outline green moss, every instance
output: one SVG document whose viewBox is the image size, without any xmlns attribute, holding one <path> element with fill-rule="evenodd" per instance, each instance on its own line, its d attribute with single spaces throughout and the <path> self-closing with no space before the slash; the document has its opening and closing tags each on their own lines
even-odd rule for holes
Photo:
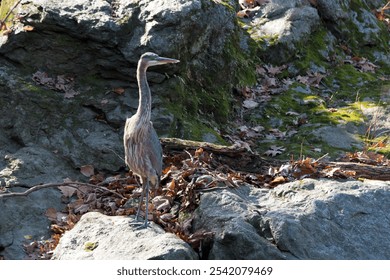
<svg viewBox="0 0 390 280">
<path fill-rule="evenodd" d="M 255 70 L 256 58 L 251 57 L 249 51 L 243 50 L 240 44 L 244 40 L 242 32 L 239 28 L 236 28 L 230 37 L 227 39 L 222 53 L 216 61 L 211 61 L 214 58 L 210 57 L 210 61 L 215 69 L 208 69 L 207 76 L 204 72 L 205 70 L 205 65 L 196 60 L 188 60 L 191 62 L 180 72 L 184 75 L 169 79 L 172 81 L 172 91 L 176 93 L 171 96 L 166 96 L 166 105 L 168 109 L 175 117 L 177 121 L 172 127 L 171 132 L 171 136 L 176 136 L 188 139 L 193 139 L 202 140 L 202 136 L 206 133 L 213 133 L 221 142 L 222 140 L 212 128 L 223 128 L 227 123 L 231 117 L 231 110 L 233 101 L 232 94 L 233 87 L 239 87 L 256 84 L 256 79 Z"/>
<path fill-rule="evenodd" d="M 368 24 L 366 13 L 370 13 L 370 12 L 365 1 L 356 0 L 352 1 L 351 0 L 349 5 L 344 7 L 345 11 L 351 13 L 355 14 L 344 21 L 338 22 L 338 36 L 351 51 L 353 56 L 362 57 L 366 57 L 372 61 L 376 60 L 373 54 L 373 50 L 380 51 L 389 54 L 388 43 L 390 39 L 390 36 L 387 25 L 383 22 L 377 21 L 374 23 Z M 359 23 L 365 30 L 365 32 L 359 31 Z M 382 66 L 389 67 L 388 63 L 387 65 L 380 63 Z M 371 29 L 371 33 L 367 36 L 365 33 L 370 32 L 369 29 Z M 383 7 L 387 2 L 383 1 Z"/>
<path fill-rule="evenodd" d="M 198 115 L 198 114 L 202 107 L 202 103 L 199 99 L 201 96 L 192 94 L 191 88 L 187 86 L 182 78 L 180 83 L 176 81 L 174 90 L 175 94 L 174 96 L 170 96 L 170 100 L 166 102 L 167 110 L 175 116 L 175 121 L 171 126 L 169 135 L 180 137 L 184 139 L 191 139 L 199 141 L 203 141 L 203 136 L 207 133 L 214 134 L 219 143 L 224 143 L 224 140 L 210 127 L 217 126 L 211 117 L 208 121 Z M 206 92 L 203 92 L 204 96 L 210 95 Z M 212 102 L 214 101 L 206 100 L 205 102 Z"/>
<path fill-rule="evenodd" d="M 214 3 L 219 4 L 225 6 L 227 8 L 228 8 L 229 11 L 234 13 L 236 12 L 235 7 L 232 6 L 230 2 L 232 1 L 220 0 L 213 0 L 213 2 L 216 2 Z"/>
<path fill-rule="evenodd" d="M 327 31 L 323 28 L 319 28 L 318 30 L 311 34 L 309 39 L 306 41 L 302 41 L 296 44 L 297 51 L 294 58 L 294 65 L 298 68 L 300 73 L 305 74 L 307 70 L 309 70 L 313 65 L 327 67 L 328 65 L 326 59 L 322 53 L 327 53 L 327 48 L 328 48 L 326 40 L 327 36 Z"/>
</svg>

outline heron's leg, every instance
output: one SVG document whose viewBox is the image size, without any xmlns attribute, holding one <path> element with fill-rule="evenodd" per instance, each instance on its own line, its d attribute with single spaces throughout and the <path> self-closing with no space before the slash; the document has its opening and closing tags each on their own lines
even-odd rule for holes
<svg viewBox="0 0 390 280">
<path fill-rule="evenodd" d="M 145 203 L 146 207 L 145 212 L 145 216 L 144 227 L 146 228 L 148 224 L 148 211 L 149 189 L 149 181 L 148 179 L 144 180 L 146 181 L 145 185 L 146 201 Z"/>
<path fill-rule="evenodd" d="M 140 200 L 138 207 L 138 209 L 136 215 L 136 220 L 138 221 L 141 208 L 145 192 L 146 187 L 145 184 L 146 186 L 145 182 L 144 184 L 145 180 L 143 180 L 142 190 Z"/>
</svg>

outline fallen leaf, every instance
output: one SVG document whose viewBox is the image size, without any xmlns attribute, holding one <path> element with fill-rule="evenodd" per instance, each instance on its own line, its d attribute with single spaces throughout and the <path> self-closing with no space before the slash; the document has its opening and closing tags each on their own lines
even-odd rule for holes
<svg viewBox="0 0 390 280">
<path fill-rule="evenodd" d="M 114 87 L 113 92 L 119 95 L 122 95 L 125 91 L 125 89 L 120 87 L 119 88 L 115 88 Z"/>
<path fill-rule="evenodd" d="M 79 214 L 83 214 L 87 212 L 88 212 L 90 205 L 88 204 L 83 204 L 79 206 L 74 209 L 74 212 Z"/>
<path fill-rule="evenodd" d="M 45 213 L 45 216 L 51 221 L 57 221 L 57 210 L 54 208 L 48 208 Z"/>
<path fill-rule="evenodd" d="M 171 198 L 167 196 L 156 196 L 152 201 L 156 209 L 156 210 L 164 212 L 168 210 L 172 207 L 171 204 Z"/>
<path fill-rule="evenodd" d="M 64 197 L 69 198 L 73 196 L 77 190 L 75 188 L 67 186 L 61 186 L 57 188 L 62 192 L 62 193 Z"/>
<path fill-rule="evenodd" d="M 80 167 L 80 171 L 84 176 L 89 177 L 93 175 L 94 175 L 94 167 L 91 165 L 85 165 Z"/>
<path fill-rule="evenodd" d="M 66 91 L 64 95 L 64 97 L 68 99 L 71 98 L 72 98 L 79 94 L 79 92 L 78 92 L 73 89 L 70 89 Z"/>
<path fill-rule="evenodd" d="M 274 78 L 266 77 L 264 81 L 265 81 L 264 86 L 269 87 L 276 87 L 277 84 L 276 79 L 277 78 Z"/>
<path fill-rule="evenodd" d="M 66 230 L 62 227 L 56 224 L 52 224 L 50 228 L 54 233 L 59 234 L 63 234 L 65 231 Z"/>
<path fill-rule="evenodd" d="M 279 176 L 275 178 L 269 183 L 273 186 L 276 185 L 283 183 L 285 183 L 287 181 L 283 176 Z"/>
<path fill-rule="evenodd" d="M 244 9 L 253 8 L 255 5 L 255 0 L 239 0 L 239 4 L 243 10 Z"/>
<path fill-rule="evenodd" d="M 285 151 L 285 147 L 281 146 L 276 146 L 275 145 L 271 146 L 265 153 L 264 151 L 264 155 L 274 157 L 278 155 L 283 153 Z"/>
<path fill-rule="evenodd" d="M 309 85 L 309 78 L 308 76 L 304 76 L 298 75 L 300 76 L 297 76 L 296 80 L 301 83 L 307 85 Z"/>
<path fill-rule="evenodd" d="M 267 70 L 270 75 L 274 76 L 281 73 L 286 67 L 287 66 L 284 65 L 280 66 L 265 66 Z"/>
<path fill-rule="evenodd" d="M 203 148 L 198 148 L 195 152 L 195 157 L 200 157 L 203 153 L 204 152 Z"/>
<path fill-rule="evenodd" d="M 34 29 L 34 27 L 29 25 L 27 25 L 23 27 L 23 30 L 26 31 L 33 31 Z"/>
<path fill-rule="evenodd" d="M 12 33 L 12 29 L 6 29 L 8 30 L 4 30 L 2 33 L 3 36 L 8 35 Z"/>
</svg>

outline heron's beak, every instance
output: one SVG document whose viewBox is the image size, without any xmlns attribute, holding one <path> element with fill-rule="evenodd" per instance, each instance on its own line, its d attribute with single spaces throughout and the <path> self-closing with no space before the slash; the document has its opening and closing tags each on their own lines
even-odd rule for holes
<svg viewBox="0 0 390 280">
<path fill-rule="evenodd" d="M 157 63 L 158 64 L 162 64 L 175 63 L 179 63 L 180 61 L 180 60 L 169 58 L 163 57 L 159 57 L 156 59 Z"/>
</svg>

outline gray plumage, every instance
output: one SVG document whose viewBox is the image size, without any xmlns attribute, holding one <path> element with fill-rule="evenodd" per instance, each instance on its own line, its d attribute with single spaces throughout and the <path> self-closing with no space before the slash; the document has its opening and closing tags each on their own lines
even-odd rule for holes
<svg viewBox="0 0 390 280">
<path fill-rule="evenodd" d="M 136 216 L 136 220 L 138 220 L 144 195 L 146 196 L 146 203 L 145 218 L 143 226 L 146 227 L 148 222 L 148 209 L 149 191 L 150 185 L 156 190 L 158 187 L 160 178 L 162 171 L 162 150 L 160 142 L 156 132 L 150 120 L 151 112 L 151 94 L 146 75 L 147 68 L 150 66 L 172 63 L 178 63 L 180 60 L 162 57 L 150 52 L 148 52 L 142 55 L 138 63 L 137 72 L 137 76 L 139 91 L 139 103 L 137 112 L 131 118 L 127 118 L 124 133 L 124 137 L 125 161 L 130 170 L 141 178 L 142 186 L 142 192 Z"/>
</svg>

